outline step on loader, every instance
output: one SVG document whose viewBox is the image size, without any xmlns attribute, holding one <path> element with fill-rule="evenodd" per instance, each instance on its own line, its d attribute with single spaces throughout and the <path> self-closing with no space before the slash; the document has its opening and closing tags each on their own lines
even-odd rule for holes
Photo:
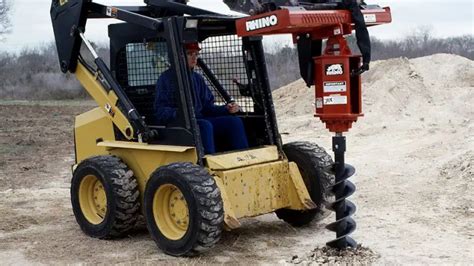
<svg viewBox="0 0 474 266">
<path fill-rule="evenodd" d="M 279 3 L 250 1 L 245 7 L 242 1 L 224 1 L 233 8 L 253 15 L 237 17 L 224 15 L 190 6 L 183 1 L 145 0 L 145 6 L 118 7 L 102 5 L 89 0 L 52 0 L 51 13 L 61 71 L 73 73 L 99 106 L 77 116 L 74 127 L 75 161 L 71 186 L 71 198 L 74 215 L 81 229 L 89 236 L 104 239 L 127 236 L 139 217 L 143 215 L 150 234 L 160 249 L 173 256 L 196 255 L 214 246 L 220 238 L 223 231 L 241 227 L 240 219 L 270 213 L 296 227 L 320 220 L 328 214 L 327 209 L 336 210 L 338 220 L 329 228 L 338 232 L 337 246 L 342 248 L 355 245 L 347 235 L 353 230 L 350 215 L 354 212 L 344 200 L 354 188 L 344 180 L 354 173 L 352 169 L 341 162 L 341 149 L 335 163 L 329 154 L 316 144 L 302 141 L 282 144 L 277 125 L 261 36 L 276 34 L 292 34 L 299 51 L 300 71 L 308 86 L 316 85 L 316 114 L 340 137 L 361 114 L 360 97 L 360 73 L 368 69 L 370 58 L 370 41 L 365 27 L 390 22 L 390 9 L 371 6 L 348 5 L 334 1 L 301 4 L 294 0 L 289 7 Z M 229 150 L 223 142 L 216 154 L 205 154 L 193 103 L 193 85 L 185 53 L 186 44 L 200 42 L 202 48 L 196 71 L 202 74 L 220 104 L 235 102 L 242 108 L 235 116 L 242 119 L 250 148 L 242 150 Z M 166 126 L 154 123 L 154 102 L 158 77 L 168 69 L 172 69 L 178 107 L 175 120 Z M 110 63 L 98 56 L 85 34 L 87 20 L 108 17 L 122 22 L 108 26 L 110 42 Z M 353 56 L 344 39 L 354 28 L 360 33 L 359 43 L 364 56 Z M 324 52 L 322 42 L 328 38 Z"/>
</svg>

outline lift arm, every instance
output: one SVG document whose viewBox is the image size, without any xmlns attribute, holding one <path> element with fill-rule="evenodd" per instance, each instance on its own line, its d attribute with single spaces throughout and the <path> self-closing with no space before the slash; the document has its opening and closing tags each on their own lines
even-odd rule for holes
<svg viewBox="0 0 474 266">
<path fill-rule="evenodd" d="M 115 79 L 106 64 L 95 52 L 92 46 L 87 40 L 83 34 L 86 26 L 86 22 L 89 16 L 94 18 L 103 17 L 113 18 L 143 26 L 154 30 L 158 30 L 162 23 L 160 19 L 151 18 L 147 16 L 127 10 L 114 7 L 110 7 L 90 2 L 89 0 L 53 0 L 51 8 L 51 16 L 56 42 L 61 69 L 64 73 L 68 72 L 75 73 L 78 79 L 84 86 L 89 93 L 109 117 L 112 121 L 127 139 L 136 139 L 147 142 L 155 137 L 156 133 L 148 128 L 146 124 L 126 95 L 124 91 Z M 80 47 L 83 42 L 90 51 L 93 56 L 96 70 L 86 64 L 80 57 Z M 129 9 L 141 12 L 145 12 L 148 10 L 137 8 L 131 8 Z"/>
</svg>

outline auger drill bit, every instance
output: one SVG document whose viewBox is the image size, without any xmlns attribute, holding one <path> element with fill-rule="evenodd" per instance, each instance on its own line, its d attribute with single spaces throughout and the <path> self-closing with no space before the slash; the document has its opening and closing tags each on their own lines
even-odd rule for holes
<svg viewBox="0 0 474 266">
<path fill-rule="evenodd" d="M 328 209 L 336 212 L 336 221 L 328 225 L 326 228 L 332 231 L 336 232 L 336 239 L 325 243 L 330 247 L 340 249 L 345 249 L 349 247 L 354 248 L 358 245 L 349 235 L 356 229 L 356 222 L 350 217 L 355 213 L 356 209 L 354 204 L 346 199 L 355 192 L 355 185 L 346 179 L 350 178 L 355 172 L 355 168 L 345 163 L 344 156 L 346 149 L 346 141 L 342 133 L 336 133 L 336 135 L 333 139 L 333 150 L 335 154 L 335 173 L 336 179 L 332 190 L 335 196 L 335 201 L 327 206 Z"/>
</svg>

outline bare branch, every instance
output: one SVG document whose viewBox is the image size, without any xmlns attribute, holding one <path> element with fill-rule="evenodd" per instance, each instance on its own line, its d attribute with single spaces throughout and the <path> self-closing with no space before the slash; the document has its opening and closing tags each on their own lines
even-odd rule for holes
<svg viewBox="0 0 474 266">
<path fill-rule="evenodd" d="M 11 23 L 9 14 L 11 10 L 11 4 L 10 0 L 0 0 L 0 36 L 3 34 L 10 32 L 11 28 Z"/>
</svg>

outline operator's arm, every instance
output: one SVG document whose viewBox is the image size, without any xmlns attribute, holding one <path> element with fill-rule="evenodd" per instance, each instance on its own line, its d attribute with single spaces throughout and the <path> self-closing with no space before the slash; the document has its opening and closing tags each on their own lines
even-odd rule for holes
<svg viewBox="0 0 474 266">
<path fill-rule="evenodd" d="M 171 70 L 166 70 L 160 77 L 157 82 L 156 88 L 156 92 L 154 104 L 154 111 L 155 119 L 156 123 L 160 125 L 164 125 L 170 122 L 176 118 L 176 114 L 177 110 L 175 98 L 176 89 L 172 81 L 172 74 Z"/>
</svg>

